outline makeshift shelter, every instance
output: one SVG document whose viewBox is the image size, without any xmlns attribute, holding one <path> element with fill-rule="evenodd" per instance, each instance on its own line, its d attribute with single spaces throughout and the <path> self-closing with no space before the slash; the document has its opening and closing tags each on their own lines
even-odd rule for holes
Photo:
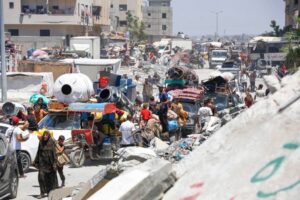
<svg viewBox="0 0 300 200">
<path fill-rule="evenodd" d="M 100 71 L 110 71 L 117 74 L 117 73 L 121 66 L 121 60 L 119 59 L 89 59 L 83 58 L 85 59 L 65 59 L 60 61 L 60 63 L 65 63 L 74 64 L 75 70 L 75 72 L 79 72 L 84 74 L 88 76 L 93 82 L 98 81 L 98 80 L 100 76 Z"/>
<path fill-rule="evenodd" d="M 48 92 L 47 93 L 48 97 L 53 95 L 53 87 L 54 83 L 53 78 L 53 74 L 51 73 L 39 73 L 21 72 L 23 73 L 15 72 L 9 72 L 11 73 L 7 73 L 7 93 L 8 101 L 10 101 L 22 103 L 29 103 L 29 99 L 34 93 L 38 93 L 42 87 L 42 84 L 46 84 Z M 0 84 L 0 88 L 2 88 L 1 82 Z"/>
</svg>

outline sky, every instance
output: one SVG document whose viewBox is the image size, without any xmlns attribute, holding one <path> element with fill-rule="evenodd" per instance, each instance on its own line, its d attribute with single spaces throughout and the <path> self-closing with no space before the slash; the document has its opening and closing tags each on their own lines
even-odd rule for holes
<svg viewBox="0 0 300 200">
<path fill-rule="evenodd" d="M 223 11 L 219 16 L 219 35 L 229 35 L 246 33 L 244 34 L 260 34 L 271 30 L 270 25 L 270 20 L 275 20 L 281 27 L 284 26 L 285 10 L 285 2 L 282 0 L 172 0 L 173 14 L 173 31 L 176 35 L 179 31 L 192 36 L 199 36 L 209 34 L 214 34 L 216 31 L 216 14 L 211 13 L 214 12 Z"/>
</svg>

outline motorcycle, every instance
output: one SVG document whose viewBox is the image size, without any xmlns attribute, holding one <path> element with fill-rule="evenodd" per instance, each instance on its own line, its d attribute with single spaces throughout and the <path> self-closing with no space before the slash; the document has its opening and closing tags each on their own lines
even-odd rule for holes
<svg viewBox="0 0 300 200">
<path fill-rule="evenodd" d="M 94 114 L 94 119 L 91 126 L 84 126 L 80 129 L 75 129 L 71 131 L 72 141 L 72 145 L 69 145 L 66 151 L 70 157 L 71 166 L 76 167 L 82 167 L 88 157 L 92 160 L 107 159 L 113 159 L 114 155 L 118 148 L 118 142 L 117 135 L 111 134 L 107 135 L 103 134 L 100 128 L 107 124 L 110 125 L 109 121 L 110 122 L 115 121 L 109 117 L 114 116 L 116 108 L 115 104 L 109 103 L 97 103 L 89 104 L 73 103 L 69 105 L 69 112 L 77 112 L 84 113 L 89 112 Z M 100 120 L 95 118 L 99 118 L 98 113 L 102 116 Z M 114 129 L 112 127 L 109 129 L 109 126 L 108 127 L 109 131 Z"/>
</svg>

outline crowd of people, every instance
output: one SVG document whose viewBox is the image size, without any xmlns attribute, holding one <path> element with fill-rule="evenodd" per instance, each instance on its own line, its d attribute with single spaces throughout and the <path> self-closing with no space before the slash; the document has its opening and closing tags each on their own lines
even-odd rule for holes
<svg viewBox="0 0 300 200">
<path fill-rule="evenodd" d="M 58 172 L 62 182 L 61 186 L 63 187 L 65 184 L 65 177 L 63 171 L 64 161 L 60 161 L 60 156 L 65 156 L 64 149 L 64 142 L 65 138 L 61 134 L 56 142 L 52 136 L 50 130 L 44 130 L 42 135 L 38 135 L 39 140 L 39 144 L 36 157 L 34 159 L 34 165 L 38 170 L 38 180 L 40 188 L 40 194 L 37 198 L 43 198 L 48 195 L 51 190 L 58 188 L 58 181 L 56 173 Z M 43 97 L 39 97 L 32 107 L 27 107 L 27 116 L 24 112 L 20 111 L 15 115 L 10 117 L 10 121 L 11 127 L 8 128 L 5 134 L 12 149 L 16 151 L 16 155 L 19 175 L 20 175 L 20 178 L 26 178 L 26 175 L 24 173 L 21 158 L 21 143 L 27 141 L 28 138 L 23 138 L 23 134 L 25 131 L 29 131 L 38 133 L 39 129 L 38 124 L 48 113 L 48 106 L 44 101 Z M 18 125 L 23 124 L 22 127 Z"/>
<path fill-rule="evenodd" d="M 100 126 L 94 126 L 96 116 L 92 114 L 87 115 L 85 118 L 83 113 L 81 121 L 82 127 L 93 130 L 93 138 L 96 145 L 101 148 L 105 135 L 109 135 L 113 131 L 117 130 L 120 136 L 120 147 L 124 147 L 148 144 L 155 137 L 159 137 L 163 140 L 170 141 L 172 134 L 169 124 L 170 120 L 176 121 L 179 127 L 185 126 L 189 118 L 189 113 L 185 111 L 183 106 L 178 100 L 170 100 L 170 97 L 165 87 L 159 84 L 161 78 L 157 72 L 152 76 L 148 76 L 142 84 L 140 75 L 136 75 L 134 81 L 134 85 L 143 85 L 142 96 L 137 95 L 134 107 L 134 113 L 129 113 L 118 123 L 113 124 L 109 123 L 105 124 L 105 119 L 101 122 Z M 44 130 L 43 134 L 41 135 L 36 158 L 34 160 L 34 165 L 38 170 L 38 180 L 40 187 L 40 194 L 39 198 L 43 198 L 52 190 L 58 187 L 57 172 L 61 180 L 61 187 L 65 186 L 65 177 L 63 171 L 65 161 L 60 162 L 60 158 L 65 155 L 64 150 L 64 136 L 60 136 L 56 142 L 48 130 Z M 20 155 L 21 149 L 21 142 L 27 141 L 22 136 L 21 132 L 26 130 L 33 131 L 39 131 L 38 123 L 48 114 L 48 107 L 42 96 L 37 99 L 32 106 L 27 108 L 27 115 L 20 111 L 16 116 L 11 117 L 11 127 L 7 130 L 6 135 L 13 148 L 16 152 L 18 168 L 20 177 L 26 177 L 24 174 Z M 246 107 L 251 107 L 257 97 L 267 96 L 270 92 L 269 89 L 264 90 L 264 86 L 260 84 L 256 87 L 257 72 L 254 70 L 250 72 L 243 70 L 240 77 L 240 81 L 242 88 L 245 93 L 244 102 Z M 206 128 L 210 117 L 218 115 L 212 98 L 206 98 L 197 113 L 197 118 L 196 125 L 200 130 Z M 136 141 L 135 132 L 137 128 L 142 131 L 142 141 Z M 154 85 L 158 86 L 159 91 L 158 100 L 154 96 Z M 284 67 L 280 67 L 280 73 L 282 77 L 286 74 Z M 116 113 L 120 119 L 124 112 L 119 110 Z M 19 124 L 20 120 L 24 121 L 24 124 L 20 129 Z M 99 158 L 99 154 L 95 154 L 95 158 Z M 176 135 L 176 140 L 182 136 Z M 251 92 L 255 94 L 253 98 Z M 145 131 L 146 129 L 151 131 Z"/>
</svg>

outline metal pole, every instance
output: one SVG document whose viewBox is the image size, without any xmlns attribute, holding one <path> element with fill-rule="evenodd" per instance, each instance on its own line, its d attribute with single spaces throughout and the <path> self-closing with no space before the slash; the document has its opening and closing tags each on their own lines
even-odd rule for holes
<svg viewBox="0 0 300 200">
<path fill-rule="evenodd" d="M 220 11 L 214 12 L 212 11 L 210 12 L 216 15 L 216 26 L 215 41 L 217 40 L 217 39 L 219 27 L 219 14 L 223 12 L 224 11 Z"/>
<path fill-rule="evenodd" d="M 6 62 L 5 43 L 4 25 L 3 2 L 3 0 L 0 0 L 0 37 L 1 55 L 1 71 L 2 89 L 1 87 L 2 95 L 2 102 L 5 102 L 7 99 L 7 87 L 6 66 Z"/>
<path fill-rule="evenodd" d="M 219 14 L 220 13 L 216 12 L 216 40 L 218 36 L 218 20 Z"/>
</svg>

